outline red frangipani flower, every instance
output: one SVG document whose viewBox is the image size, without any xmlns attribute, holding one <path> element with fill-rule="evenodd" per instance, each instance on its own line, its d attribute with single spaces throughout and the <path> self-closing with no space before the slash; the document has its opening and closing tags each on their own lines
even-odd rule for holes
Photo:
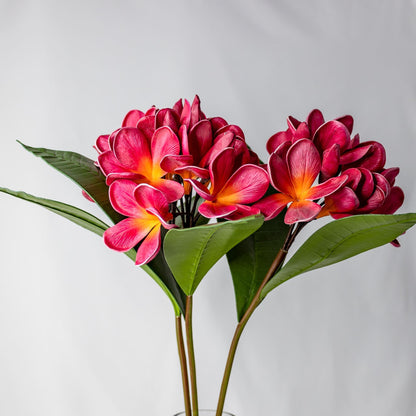
<svg viewBox="0 0 416 416">
<path fill-rule="evenodd" d="M 292 144 L 284 143 L 271 154 L 268 164 L 268 169 L 272 185 L 279 193 L 268 196 L 254 205 L 261 210 L 267 220 L 275 217 L 289 204 L 284 221 L 288 224 L 310 221 L 318 215 L 322 206 L 314 201 L 331 194 L 341 187 L 347 178 L 343 176 L 332 178 L 318 185 L 313 185 L 321 169 L 321 161 L 319 153 L 312 141 L 308 139 L 301 139 Z"/>
<path fill-rule="evenodd" d="M 167 222 L 172 219 L 172 215 L 169 211 L 169 204 L 162 192 L 154 188 L 147 184 L 141 184 L 137 185 L 131 181 L 121 179 L 112 183 L 109 189 L 109 198 L 114 209 L 121 214 L 127 217 L 104 232 L 104 241 L 107 246 L 117 251 L 123 252 L 127 251 L 141 243 L 137 251 L 136 264 L 141 265 L 150 261 L 156 256 L 160 249 L 161 243 L 161 225 L 168 230 L 176 226 Z"/>
<path fill-rule="evenodd" d="M 253 164 L 240 164 L 238 159 L 242 156 L 234 148 L 225 148 L 215 157 L 209 167 L 210 187 L 198 181 L 191 179 L 187 179 L 193 186 L 195 190 L 205 201 L 200 205 L 199 212 L 204 216 L 208 218 L 218 218 L 235 219 L 251 215 L 257 214 L 261 211 L 257 208 L 247 205 L 259 200 L 265 193 L 269 184 L 268 176 L 265 170 L 260 167 Z"/>
</svg>

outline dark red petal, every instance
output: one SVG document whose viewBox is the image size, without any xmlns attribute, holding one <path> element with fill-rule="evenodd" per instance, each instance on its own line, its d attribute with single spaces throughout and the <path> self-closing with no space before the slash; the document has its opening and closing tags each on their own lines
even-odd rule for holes
<svg viewBox="0 0 416 416">
<path fill-rule="evenodd" d="M 338 121 L 334 120 L 327 122 L 320 127 L 316 132 L 313 140 L 318 149 L 322 153 L 326 149 L 330 148 L 332 145 L 337 144 L 340 146 L 341 153 L 345 151 L 348 147 L 350 142 L 350 135 L 345 125 Z"/>
<path fill-rule="evenodd" d="M 381 214 L 393 214 L 400 208 L 403 203 L 404 199 L 404 193 L 400 187 L 392 187 L 388 196 L 382 205 L 372 213 Z"/>
<path fill-rule="evenodd" d="M 248 217 L 249 216 L 260 214 L 260 210 L 259 209 L 254 207 L 255 206 L 249 206 L 238 204 L 236 205 L 237 209 L 233 213 L 225 217 L 226 219 L 231 220 L 236 220 Z"/>
<path fill-rule="evenodd" d="M 346 115 L 335 119 L 345 125 L 348 130 L 350 134 L 352 133 L 354 121 L 352 116 L 350 115 Z"/>
<path fill-rule="evenodd" d="M 321 170 L 320 182 L 324 181 L 333 176 L 337 175 L 339 167 L 340 161 L 340 149 L 338 144 L 334 144 L 334 145 L 324 151 L 323 154 Z"/>
<path fill-rule="evenodd" d="M 225 119 L 224 119 L 220 117 L 214 117 L 209 119 L 211 123 L 214 134 L 215 134 L 222 128 L 228 125 L 228 124 Z"/>
<path fill-rule="evenodd" d="M 312 139 L 316 131 L 325 121 L 323 115 L 321 111 L 317 109 L 315 109 L 311 111 L 311 112 L 308 116 L 306 122 L 308 125 L 310 129 L 311 135 Z"/>
<path fill-rule="evenodd" d="M 285 142 L 289 142 L 291 144 L 293 136 L 289 128 L 285 131 L 281 131 L 276 133 L 270 137 L 266 145 L 267 150 L 269 154 L 273 153 L 281 144 Z"/>
<path fill-rule="evenodd" d="M 400 168 L 396 167 L 392 167 L 394 168 L 389 168 L 382 171 L 381 174 L 387 179 L 391 186 L 393 186 L 395 182 L 395 178 L 396 178 L 400 171 Z"/>
<path fill-rule="evenodd" d="M 177 115 L 181 115 L 181 114 L 183 110 L 184 104 L 183 106 L 183 101 L 184 100 L 180 99 L 173 105 L 173 111 L 175 111 Z M 182 122 L 181 124 L 183 124 Z"/>
<path fill-rule="evenodd" d="M 369 151 L 366 156 L 356 162 L 346 166 L 347 167 L 356 167 L 365 168 L 371 171 L 376 171 L 378 172 L 382 170 L 386 161 L 386 153 L 384 147 L 379 142 L 373 141 L 362 142 L 360 146 L 373 145 Z"/>
<path fill-rule="evenodd" d="M 213 143 L 213 134 L 211 124 L 207 119 L 199 121 L 190 129 L 188 143 L 189 149 L 189 153 L 194 156 L 194 160 L 198 163 L 204 155 L 208 152 L 211 147 Z"/>
<path fill-rule="evenodd" d="M 310 131 L 308 125 L 304 122 L 302 122 L 298 127 L 295 132 L 293 136 L 293 141 L 296 141 L 305 138 L 309 139 L 311 138 Z"/>
<path fill-rule="evenodd" d="M 227 147 L 231 147 L 234 139 L 234 133 L 230 132 L 224 132 L 216 137 L 214 143 L 205 154 L 198 162 L 199 166 L 204 167 L 209 166 L 212 161 L 223 149 Z"/>
<path fill-rule="evenodd" d="M 354 210 L 359 207 L 360 202 L 354 191 L 348 187 L 343 187 L 337 191 L 329 196 L 325 198 L 325 204 L 322 210 L 327 210 L 331 213 L 339 212 L 340 213 L 347 213 Z"/>
<path fill-rule="evenodd" d="M 191 113 L 190 118 L 190 124 L 189 126 L 190 128 L 195 124 L 202 119 L 206 118 L 200 108 L 200 100 L 198 96 L 196 94 L 192 103 L 190 113 Z"/>
<path fill-rule="evenodd" d="M 215 196 L 220 191 L 231 176 L 234 170 L 235 156 L 234 149 L 230 148 L 225 148 L 215 157 L 209 167 L 211 182 L 212 185 L 211 190 L 211 194 Z"/>
<path fill-rule="evenodd" d="M 366 169 L 361 169 L 360 167 L 361 176 L 362 174 L 359 184 L 356 189 L 356 191 L 359 196 L 360 200 L 364 200 L 370 197 L 373 193 L 375 189 L 375 183 L 373 174 L 368 170 Z"/>
<path fill-rule="evenodd" d="M 341 165 L 349 165 L 358 161 L 367 155 L 372 149 L 372 145 L 361 145 L 354 148 L 348 150 L 342 154 L 340 161 Z"/>
<path fill-rule="evenodd" d="M 297 129 L 301 122 L 292 116 L 289 116 L 287 119 L 287 123 L 289 128 L 293 135 L 294 134 L 295 134 L 296 129 Z"/>
<path fill-rule="evenodd" d="M 270 155 L 268 166 L 268 170 L 272 186 L 277 190 L 283 193 L 288 195 L 292 195 L 294 191 L 293 186 L 286 162 L 283 158 L 278 155 L 277 151 L 276 151 Z"/>
</svg>

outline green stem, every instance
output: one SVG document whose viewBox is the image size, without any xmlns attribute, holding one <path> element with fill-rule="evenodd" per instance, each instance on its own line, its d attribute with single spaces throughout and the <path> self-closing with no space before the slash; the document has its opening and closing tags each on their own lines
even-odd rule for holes
<svg viewBox="0 0 416 416">
<path fill-rule="evenodd" d="M 260 296 L 263 289 L 266 284 L 275 273 L 275 272 L 282 264 L 287 254 L 286 244 L 278 253 L 261 284 L 248 308 L 237 326 L 231 343 L 222 381 L 218 403 L 217 407 L 216 416 L 221 416 L 223 411 L 226 394 L 231 373 L 233 363 L 238 343 L 243 330 L 254 311 L 261 302 Z M 292 233 L 290 229 L 288 236 Z"/>
<path fill-rule="evenodd" d="M 181 370 L 183 389 L 184 398 L 185 414 L 187 416 L 191 416 L 191 409 L 190 396 L 188 376 L 186 357 L 183 335 L 182 328 L 181 315 L 175 317 L 176 331 L 177 343 Z"/>
<path fill-rule="evenodd" d="M 192 296 L 187 296 L 186 303 L 186 309 L 185 320 L 186 332 L 187 344 L 188 358 L 190 374 L 191 388 L 192 410 L 192 416 L 198 416 L 198 398 L 197 391 L 196 370 L 194 348 L 193 342 L 192 321 Z"/>
</svg>

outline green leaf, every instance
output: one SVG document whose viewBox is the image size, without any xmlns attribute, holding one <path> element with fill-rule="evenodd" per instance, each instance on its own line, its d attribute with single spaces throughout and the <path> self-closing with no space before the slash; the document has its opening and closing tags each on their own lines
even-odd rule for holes
<svg viewBox="0 0 416 416">
<path fill-rule="evenodd" d="M 258 229 L 263 223 L 263 216 L 252 216 L 241 220 L 221 222 L 222 223 L 204 225 L 196 227 L 184 229 L 170 229 L 166 235 L 164 242 L 164 252 L 166 260 L 176 280 L 186 295 L 192 295 L 203 278 L 212 266 L 225 254 L 236 245 Z"/>
<path fill-rule="evenodd" d="M 31 202 L 44 207 L 53 212 L 64 217 L 77 224 L 101 236 L 108 227 L 104 222 L 92 215 L 78 208 L 64 203 L 31 195 L 21 191 L 15 191 L 5 188 L 0 187 L 0 191 L 21 199 Z"/>
<path fill-rule="evenodd" d="M 97 166 L 95 166 L 94 161 L 80 154 L 73 152 L 31 147 L 19 142 L 24 148 L 36 156 L 41 158 L 47 163 L 72 180 L 89 194 L 89 195 L 114 223 L 118 223 L 124 217 L 114 210 L 108 198 L 108 187 L 105 181 L 105 177 Z"/>
<path fill-rule="evenodd" d="M 238 321 L 242 318 L 269 269 L 279 250 L 284 244 L 289 228 L 290 227 L 283 222 L 285 211 L 278 216 L 270 221 L 266 221 L 259 229 L 228 252 L 227 257 L 233 280 L 236 302 Z"/>
<path fill-rule="evenodd" d="M 108 196 L 108 186 L 106 185 L 105 178 L 100 169 L 95 166 L 94 161 L 84 156 L 74 152 L 31 147 L 19 142 L 24 148 L 36 156 L 40 157 L 47 163 L 72 180 L 89 194 L 89 195 L 114 223 L 121 221 L 124 217 L 113 209 Z M 163 290 L 169 297 L 172 302 L 176 315 L 184 311 L 183 294 L 177 284 L 173 279 L 172 274 L 167 266 L 163 256 L 157 256 L 153 261 L 148 264 L 141 267 L 160 285 Z M 136 250 L 131 250 L 125 254 L 134 261 L 136 254 Z"/>
<path fill-rule="evenodd" d="M 94 216 L 78 208 L 61 202 L 34 196 L 21 191 L 15 191 L 5 188 L 0 187 L 0 191 L 13 196 L 41 206 L 51 211 L 100 236 L 102 236 L 104 232 L 109 226 Z M 174 279 L 161 253 L 148 265 L 141 266 L 159 285 L 169 297 L 173 303 L 176 315 L 185 310 L 184 301 L 184 296 Z M 136 250 L 132 249 L 125 253 L 129 258 L 135 261 L 136 254 Z"/>
<path fill-rule="evenodd" d="M 334 221 L 326 225 L 314 233 L 298 250 L 284 266 L 267 284 L 260 295 L 262 299 L 272 290 L 286 281 L 300 274 L 336 263 L 366 251 L 388 243 L 402 234 L 416 223 L 416 212 L 407 214 L 385 215 L 368 215 L 352 216 Z"/>
</svg>

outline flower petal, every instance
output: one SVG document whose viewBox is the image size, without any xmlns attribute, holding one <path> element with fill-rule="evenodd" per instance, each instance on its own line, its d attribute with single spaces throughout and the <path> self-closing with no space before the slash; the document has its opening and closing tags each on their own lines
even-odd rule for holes
<svg viewBox="0 0 416 416">
<path fill-rule="evenodd" d="M 184 190 L 183 186 L 179 183 L 173 180 L 161 179 L 150 181 L 150 185 L 156 188 L 161 191 L 168 202 L 171 203 L 176 201 L 180 199 L 184 194 Z"/>
<path fill-rule="evenodd" d="M 403 203 L 404 199 L 404 191 L 399 187 L 395 186 L 392 187 L 388 196 L 382 205 L 372 212 L 378 214 L 394 214 L 400 207 Z"/>
<path fill-rule="evenodd" d="M 325 121 L 323 115 L 321 111 L 317 109 L 315 109 L 311 111 L 311 112 L 308 116 L 306 122 L 309 125 L 311 137 L 312 139 L 316 131 L 320 126 L 324 124 Z"/>
<path fill-rule="evenodd" d="M 287 161 L 287 164 L 295 193 L 300 197 L 311 187 L 321 169 L 321 162 L 319 153 L 312 141 L 308 139 L 303 139 L 294 143 L 289 149 L 286 157 Z"/>
<path fill-rule="evenodd" d="M 342 185 L 346 183 L 348 179 L 348 177 L 344 175 L 339 176 L 331 178 L 324 182 L 311 188 L 304 194 L 304 198 L 312 200 L 321 198 L 331 194 L 339 189 Z"/>
<path fill-rule="evenodd" d="M 323 153 L 321 170 L 320 181 L 324 181 L 331 177 L 335 176 L 338 172 L 340 161 L 340 149 L 338 144 L 334 144 L 334 145 L 327 149 Z"/>
<path fill-rule="evenodd" d="M 137 171 L 143 170 L 143 165 L 147 165 L 150 160 L 150 153 L 148 143 L 143 133 L 137 128 L 126 127 L 119 130 L 114 140 L 114 154 L 121 164 L 126 167 L 126 170 Z"/>
<path fill-rule="evenodd" d="M 352 133 L 354 121 L 352 116 L 350 115 L 346 115 L 336 119 L 336 121 L 338 121 L 345 125 L 348 130 L 350 134 Z"/>
<path fill-rule="evenodd" d="M 211 194 L 215 196 L 215 195 L 219 193 L 227 181 L 230 177 L 233 171 L 235 162 L 235 158 L 234 149 L 230 148 L 224 148 L 220 153 L 216 155 L 209 167 L 211 182 Z"/>
<path fill-rule="evenodd" d="M 136 265 L 142 265 L 149 262 L 156 257 L 157 253 L 160 251 L 161 245 L 161 239 L 160 226 L 155 226 L 146 237 L 140 245 L 137 251 L 136 260 Z"/>
<path fill-rule="evenodd" d="M 268 176 L 265 170 L 258 166 L 252 165 L 243 165 L 234 173 L 217 195 L 216 200 L 223 204 L 249 204 L 257 201 L 264 195 L 268 188 L 269 182 Z"/>
<path fill-rule="evenodd" d="M 271 154 L 269 159 L 268 166 L 268 170 L 272 186 L 277 190 L 285 194 L 293 196 L 293 184 L 285 161 L 278 153 L 281 146 L 277 150 Z"/>
<path fill-rule="evenodd" d="M 313 140 L 318 149 L 322 153 L 326 149 L 330 147 L 334 144 L 338 144 L 340 147 L 341 153 L 347 149 L 350 142 L 350 136 L 349 132 L 347 128 L 344 124 L 340 122 L 335 120 L 331 120 L 323 124 L 316 132 Z"/>
<path fill-rule="evenodd" d="M 200 214 L 207 218 L 221 218 L 225 217 L 229 215 L 237 210 L 237 205 L 225 205 L 209 201 L 205 201 L 200 205 L 198 210 Z"/>
<path fill-rule="evenodd" d="M 202 197 L 204 199 L 208 201 L 211 201 L 215 199 L 211 194 L 207 187 L 205 185 L 198 181 L 193 179 L 185 179 L 186 182 L 191 184 L 193 187 L 196 193 Z"/>
<path fill-rule="evenodd" d="M 138 122 L 141 118 L 145 116 L 145 115 L 142 111 L 134 109 L 134 110 L 129 111 L 125 117 L 122 123 L 122 127 L 136 127 Z"/>
<path fill-rule="evenodd" d="M 144 209 L 140 207 L 134 195 L 134 191 L 138 184 L 128 180 L 117 180 L 110 185 L 109 190 L 109 198 L 112 205 L 115 210 L 125 216 L 130 217 L 139 217 L 144 215 Z"/>
<path fill-rule="evenodd" d="M 110 150 L 109 141 L 109 135 L 102 135 L 97 138 L 95 147 L 99 154 Z"/>
<path fill-rule="evenodd" d="M 124 252 L 129 250 L 139 243 L 150 231 L 155 226 L 155 222 L 148 219 L 134 218 L 126 218 L 106 230 L 103 235 L 105 244 L 112 249 L 117 251 Z"/>
<path fill-rule="evenodd" d="M 270 154 L 274 152 L 281 144 L 285 142 L 289 142 L 291 143 L 293 136 L 289 128 L 285 131 L 281 131 L 276 133 L 270 137 L 266 145 L 267 150 Z"/>
<path fill-rule="evenodd" d="M 160 164 L 163 158 L 168 155 L 178 155 L 180 152 L 180 146 L 178 137 L 175 134 L 169 127 L 159 127 L 155 132 L 152 138 L 151 145 L 152 158 L 154 169 L 158 169 L 163 170 L 160 168 Z M 162 171 L 160 176 L 164 176 Z"/>
<path fill-rule="evenodd" d="M 204 119 L 195 124 L 192 128 L 189 133 L 189 137 L 188 142 L 189 153 L 194 156 L 195 161 L 198 163 L 201 159 L 208 151 L 212 145 L 213 141 L 213 133 L 210 121 L 206 119 Z"/>
<path fill-rule="evenodd" d="M 306 222 L 311 220 L 315 218 L 319 213 L 321 209 L 320 205 L 314 202 L 306 200 L 301 201 L 295 201 L 289 206 L 285 215 L 284 222 L 287 224 L 293 224 L 297 222 Z"/>
<path fill-rule="evenodd" d="M 266 197 L 261 200 L 252 206 L 260 209 L 261 213 L 265 216 L 265 220 L 269 220 L 275 217 L 286 207 L 288 203 L 292 202 L 292 198 L 285 194 L 281 193 L 276 193 L 278 194 L 273 194 Z"/>
</svg>

